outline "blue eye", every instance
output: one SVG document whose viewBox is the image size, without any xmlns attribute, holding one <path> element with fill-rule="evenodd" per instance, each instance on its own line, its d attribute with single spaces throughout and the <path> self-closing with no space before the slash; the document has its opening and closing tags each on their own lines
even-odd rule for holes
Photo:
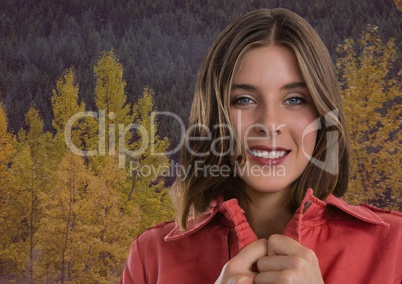
<svg viewBox="0 0 402 284">
<path fill-rule="evenodd" d="M 305 99 L 300 97 L 292 97 L 288 99 L 287 99 L 284 104 L 289 105 L 299 105 L 305 103 Z"/>
<path fill-rule="evenodd" d="M 232 103 L 232 104 L 241 105 L 246 105 L 254 103 L 254 102 L 251 98 L 245 97 L 241 97 L 234 99 Z"/>
</svg>

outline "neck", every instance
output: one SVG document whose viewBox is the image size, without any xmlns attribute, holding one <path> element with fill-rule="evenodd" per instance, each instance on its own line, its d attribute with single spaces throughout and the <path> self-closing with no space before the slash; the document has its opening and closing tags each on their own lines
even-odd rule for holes
<svg viewBox="0 0 402 284">
<path fill-rule="evenodd" d="M 284 198 L 286 191 L 281 192 L 267 193 L 259 193 L 253 192 L 253 194 L 247 194 L 250 199 L 240 204 L 245 211 L 246 217 L 251 227 L 256 234 L 258 238 L 267 238 L 273 234 L 281 234 L 288 223 L 291 219 L 293 214 L 289 210 Z"/>
</svg>

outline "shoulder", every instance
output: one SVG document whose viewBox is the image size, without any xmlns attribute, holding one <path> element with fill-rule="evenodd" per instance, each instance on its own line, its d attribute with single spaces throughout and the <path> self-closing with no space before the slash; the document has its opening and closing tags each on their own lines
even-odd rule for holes
<svg viewBox="0 0 402 284">
<path fill-rule="evenodd" d="M 317 237 L 311 241 L 311 246 L 320 260 L 320 264 L 323 268 L 323 275 L 327 274 L 326 282 L 353 283 L 399 283 L 402 276 L 402 214 L 398 212 L 385 210 L 367 205 L 350 205 L 340 199 L 331 198 L 330 203 L 325 214 L 325 220 L 317 231 Z"/>
<path fill-rule="evenodd" d="M 128 258 L 122 275 L 122 279 L 121 283 L 152 283 L 149 278 L 153 275 L 157 275 L 158 268 L 156 259 L 158 255 L 157 253 L 163 243 L 163 239 L 165 232 L 169 231 L 174 226 L 175 222 L 162 222 L 148 229 L 136 237 L 132 243 Z"/>
<path fill-rule="evenodd" d="M 163 242 L 166 235 L 175 228 L 176 224 L 175 221 L 166 221 L 157 224 L 149 228 L 136 237 L 136 241 L 142 245 L 144 245 L 149 244 L 149 243 L 154 245 L 159 242 Z"/>
<path fill-rule="evenodd" d="M 388 242 L 389 245 L 393 244 L 397 244 L 398 248 L 402 243 L 402 214 L 399 212 L 390 210 L 386 210 L 373 206 L 365 204 L 351 205 L 340 199 L 335 200 L 333 198 L 330 203 L 332 210 L 330 210 L 332 213 L 330 218 L 332 222 L 331 223 L 343 228 L 347 227 L 350 232 L 353 232 L 353 236 L 357 236 L 359 232 L 367 238 L 372 238 L 380 242 Z"/>
<path fill-rule="evenodd" d="M 148 269 L 157 269 L 154 267 L 155 260 L 165 253 L 162 252 L 166 251 L 164 238 L 175 225 L 175 221 L 167 221 L 155 225 L 146 230 L 137 236 L 132 243 L 131 248 L 129 254 L 129 259 L 132 259 L 128 262 L 128 266 L 133 267 L 145 267 Z"/>
<path fill-rule="evenodd" d="M 402 213 L 397 211 L 391 210 L 387 210 L 383 209 L 373 206 L 365 204 L 360 204 L 359 206 L 368 210 L 374 214 L 375 214 L 380 218 L 392 228 L 398 229 L 402 232 Z"/>
<path fill-rule="evenodd" d="M 398 212 L 390 210 L 386 210 L 376 207 L 369 205 L 364 204 L 354 205 L 347 203 L 342 199 L 331 195 L 326 199 L 326 204 L 329 205 L 328 209 L 332 208 L 336 208 L 336 210 L 329 210 L 336 213 L 334 215 L 346 217 L 340 219 L 354 219 L 354 220 L 369 224 L 378 225 L 384 227 L 395 227 L 400 228 L 402 225 L 402 214 Z"/>
</svg>

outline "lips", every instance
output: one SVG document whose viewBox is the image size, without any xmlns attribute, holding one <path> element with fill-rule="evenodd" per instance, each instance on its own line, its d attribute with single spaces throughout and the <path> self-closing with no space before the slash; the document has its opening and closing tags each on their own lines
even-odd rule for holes
<svg viewBox="0 0 402 284">
<path fill-rule="evenodd" d="M 250 158 L 260 164 L 265 165 L 275 165 L 280 163 L 285 160 L 290 151 L 291 150 L 279 147 L 272 148 L 274 147 L 259 146 L 255 146 L 248 149 L 247 150 L 248 155 L 249 153 Z"/>
</svg>

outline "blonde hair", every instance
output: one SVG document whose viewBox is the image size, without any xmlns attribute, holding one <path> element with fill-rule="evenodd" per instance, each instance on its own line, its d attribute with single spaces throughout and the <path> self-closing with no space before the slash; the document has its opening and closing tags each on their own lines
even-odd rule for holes
<svg viewBox="0 0 402 284">
<path fill-rule="evenodd" d="M 293 52 L 298 62 L 300 70 L 311 95 L 320 120 L 330 127 L 319 129 L 313 157 L 324 165 L 319 167 L 310 162 L 298 179 L 294 182 L 289 199 L 289 209 L 294 210 L 299 206 L 308 188 L 313 188 L 316 197 L 324 199 L 332 192 L 336 197 L 346 193 L 349 174 L 349 150 L 345 119 L 334 65 L 327 49 L 314 29 L 301 17 L 287 9 L 261 9 L 245 14 L 234 21 L 221 33 L 208 52 L 199 69 L 195 93 L 189 121 L 190 128 L 185 137 L 187 146 L 181 149 L 181 167 L 189 171 L 184 175 L 178 175 L 172 188 L 172 195 L 177 211 L 177 221 L 184 230 L 189 216 L 196 216 L 205 211 L 211 201 L 219 196 L 243 198 L 242 189 L 243 183 L 239 178 L 232 175 L 225 176 L 201 175 L 195 169 L 201 165 L 205 167 L 215 166 L 220 167 L 230 165 L 231 148 L 241 149 L 241 158 L 245 158 L 244 150 L 236 138 L 232 125 L 229 110 L 230 104 L 229 99 L 232 80 L 238 64 L 242 57 L 250 48 L 272 44 L 285 46 Z M 220 155 L 205 155 L 202 160 L 193 153 L 208 153 L 211 149 L 211 141 L 218 141 L 213 146 L 219 150 Z M 335 145 L 338 150 L 337 159 L 325 159 Z M 207 139 L 194 142 L 189 137 L 209 137 Z M 336 133 L 336 137 L 327 135 L 329 132 Z M 222 139 L 222 137 L 230 137 L 233 139 Z M 339 169 L 334 174 L 333 168 Z"/>
</svg>

